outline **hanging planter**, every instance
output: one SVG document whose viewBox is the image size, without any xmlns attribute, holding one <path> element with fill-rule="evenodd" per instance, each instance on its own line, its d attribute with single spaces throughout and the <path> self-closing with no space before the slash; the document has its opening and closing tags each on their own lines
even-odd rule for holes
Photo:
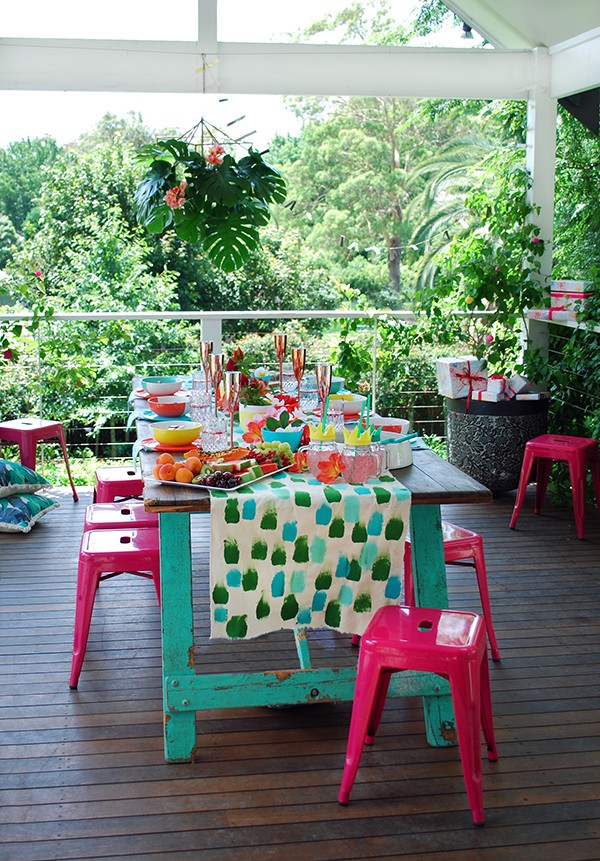
<svg viewBox="0 0 600 861">
<path fill-rule="evenodd" d="M 151 233 L 158 234 L 172 227 L 180 239 L 200 246 L 207 257 L 221 270 L 230 271 L 240 268 L 260 243 L 259 230 L 270 221 L 269 204 L 285 202 L 286 184 L 280 173 L 264 161 L 262 153 L 250 148 L 245 156 L 238 160 L 226 152 L 220 141 L 227 137 L 202 120 L 181 139 L 165 139 L 139 149 L 137 159 L 148 168 L 134 196 L 134 201 L 138 222 Z M 200 142 L 192 142 L 200 132 Z M 236 141 L 225 139 L 232 147 Z"/>
</svg>

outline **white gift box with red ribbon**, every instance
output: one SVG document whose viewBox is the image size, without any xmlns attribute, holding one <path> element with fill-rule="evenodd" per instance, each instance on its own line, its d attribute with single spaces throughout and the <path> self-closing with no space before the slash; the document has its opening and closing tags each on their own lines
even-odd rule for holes
<svg viewBox="0 0 600 861">
<path fill-rule="evenodd" d="M 579 293 L 579 294 L 592 292 L 594 284 L 588 281 L 572 280 L 551 280 L 551 291 L 556 292 Z"/>
<path fill-rule="evenodd" d="M 486 390 L 488 382 L 488 373 L 482 366 L 483 362 L 474 356 L 460 356 L 456 357 L 447 357 L 436 360 L 436 374 L 439 393 L 450 398 L 457 398 L 468 397 L 474 392 Z"/>
<path fill-rule="evenodd" d="M 549 396 L 547 392 L 528 392 L 515 395 L 515 400 L 524 400 L 522 401 L 531 400 L 546 400 Z"/>
<path fill-rule="evenodd" d="M 490 402 L 500 402 L 506 400 L 506 395 L 502 392 L 492 392 L 488 390 L 481 390 L 472 392 L 472 399 L 481 401 Z"/>
<path fill-rule="evenodd" d="M 545 309 L 535 309 L 527 311 L 527 315 L 530 319 L 534 319 L 552 322 L 553 321 L 577 321 L 577 312 L 573 310 L 568 310 L 562 305 L 557 306 Z"/>
<path fill-rule="evenodd" d="M 501 401 L 510 397 L 509 379 L 504 374 L 493 374 L 488 377 L 487 392 L 491 394 L 498 394 L 503 396 L 493 400 Z"/>
<path fill-rule="evenodd" d="M 562 292 L 553 290 L 551 293 L 551 308 L 561 307 L 565 310 L 582 310 L 585 306 L 587 300 L 593 296 L 593 292 Z"/>
</svg>

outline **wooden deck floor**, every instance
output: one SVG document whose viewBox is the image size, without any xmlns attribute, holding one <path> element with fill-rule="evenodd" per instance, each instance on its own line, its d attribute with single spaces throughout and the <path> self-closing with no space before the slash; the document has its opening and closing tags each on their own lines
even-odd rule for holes
<svg viewBox="0 0 600 861">
<path fill-rule="evenodd" d="M 484 534 L 493 610 L 503 660 L 491 667 L 499 762 L 484 762 L 485 828 L 472 827 L 456 749 L 433 749 L 426 744 L 419 700 L 394 700 L 388 704 L 375 746 L 364 753 L 350 806 L 341 809 L 336 802 L 349 720 L 350 704 L 329 704 L 278 710 L 258 708 L 200 713 L 198 762 L 168 765 L 162 755 L 159 618 L 151 582 L 123 576 L 103 585 L 98 596 L 79 692 L 68 688 L 78 545 L 87 493 L 76 506 L 65 492 L 58 494 L 63 506 L 40 521 L 29 535 L 0 534 L 0 638 L 2 686 L 0 724 L 0 858 L 4 861 L 205 859 L 209 861 L 399 859 L 414 861 L 591 861 L 600 859 L 600 690 L 597 667 L 600 648 L 600 519 L 589 511 L 587 541 L 577 541 L 570 512 L 548 506 L 542 517 L 532 517 L 530 497 L 515 533 L 508 529 L 511 494 L 487 506 L 455 506 L 444 515 Z M 231 666 L 281 666 L 295 658 L 289 636 L 277 635 L 233 653 L 231 644 L 218 646 L 206 643 L 203 614 L 199 612 L 199 658 L 220 671 Z M 478 594 L 472 569 L 449 569 L 452 606 L 478 610 Z M 198 590 L 206 589 L 205 516 L 193 518 Z M 347 637 L 319 636 L 317 653 L 355 658 Z"/>
</svg>

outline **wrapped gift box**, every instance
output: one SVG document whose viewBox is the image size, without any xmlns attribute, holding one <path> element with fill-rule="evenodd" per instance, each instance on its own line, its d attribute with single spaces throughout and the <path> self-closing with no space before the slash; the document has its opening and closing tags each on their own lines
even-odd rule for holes
<svg viewBox="0 0 600 861">
<path fill-rule="evenodd" d="M 528 311 L 528 317 L 531 319 L 543 320 L 551 322 L 554 321 L 571 321 L 575 322 L 577 319 L 577 312 L 573 310 L 567 310 L 562 308 L 562 306 L 558 306 L 545 309 L 537 309 Z"/>
<path fill-rule="evenodd" d="M 593 283 L 588 281 L 570 280 L 553 280 L 551 283 L 551 291 L 555 292 L 582 293 L 586 293 L 593 290 Z"/>
<path fill-rule="evenodd" d="M 548 392 L 528 392 L 515 395 L 515 400 L 544 400 L 548 399 Z"/>
<path fill-rule="evenodd" d="M 474 356 L 442 357 L 436 361 L 436 373 L 439 392 L 446 397 L 453 398 L 467 397 L 473 392 L 487 389 L 488 375 L 486 370 L 482 369 L 483 362 Z"/>
<path fill-rule="evenodd" d="M 507 398 L 510 396 L 509 387 L 509 380 L 505 375 L 499 374 L 493 374 L 488 379 L 487 392 L 491 394 L 500 394 L 503 396 L 497 399 L 499 401 Z"/>
<path fill-rule="evenodd" d="M 500 402 L 506 400 L 506 395 L 502 392 L 492 392 L 488 390 L 481 390 L 472 392 L 472 399 L 489 402 Z"/>
<path fill-rule="evenodd" d="M 508 389 L 509 397 L 514 397 L 520 394 L 528 392 L 530 389 L 530 383 L 525 377 L 519 374 L 515 374 L 508 380 Z"/>
<path fill-rule="evenodd" d="M 561 307 L 565 310 L 580 310 L 584 308 L 587 300 L 593 296 L 593 292 L 568 292 L 552 291 L 550 300 L 552 308 Z"/>
</svg>

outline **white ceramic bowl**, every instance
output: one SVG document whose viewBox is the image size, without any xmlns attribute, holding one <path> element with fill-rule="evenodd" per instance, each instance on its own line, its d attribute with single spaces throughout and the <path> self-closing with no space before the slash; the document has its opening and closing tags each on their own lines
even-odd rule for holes
<svg viewBox="0 0 600 861">
<path fill-rule="evenodd" d="M 175 376 L 150 376 L 142 378 L 141 383 L 144 389 L 152 396 L 166 396 L 175 394 L 181 387 L 182 382 L 180 378 Z"/>
</svg>

